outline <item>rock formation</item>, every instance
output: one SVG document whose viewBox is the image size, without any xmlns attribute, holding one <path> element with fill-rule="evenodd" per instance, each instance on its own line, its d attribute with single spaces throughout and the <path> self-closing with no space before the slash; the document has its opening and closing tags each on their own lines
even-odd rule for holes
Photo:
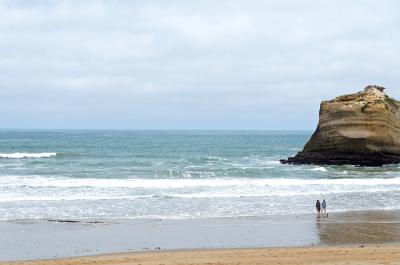
<svg viewBox="0 0 400 265">
<path fill-rule="evenodd" d="M 296 164 L 340 165 L 347 164 L 362 166 L 381 166 L 385 164 L 389 164 L 400 163 L 400 102 L 386 95 L 383 87 L 375 86 L 367 86 L 364 91 L 348 95 L 340 96 L 332 100 L 322 102 L 320 106 L 319 121 L 317 128 L 305 146 L 303 150 L 293 157 L 290 157 L 286 160 L 281 160 L 281 163 Z"/>
</svg>

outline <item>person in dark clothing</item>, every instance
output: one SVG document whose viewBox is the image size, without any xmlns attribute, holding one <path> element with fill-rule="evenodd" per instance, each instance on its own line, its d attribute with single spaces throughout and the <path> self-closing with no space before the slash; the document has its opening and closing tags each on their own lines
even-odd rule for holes
<svg viewBox="0 0 400 265">
<path fill-rule="evenodd" d="M 316 203 L 315 207 L 316 206 L 317 213 L 320 213 L 321 211 L 321 205 L 319 200 L 317 200 Z"/>
</svg>

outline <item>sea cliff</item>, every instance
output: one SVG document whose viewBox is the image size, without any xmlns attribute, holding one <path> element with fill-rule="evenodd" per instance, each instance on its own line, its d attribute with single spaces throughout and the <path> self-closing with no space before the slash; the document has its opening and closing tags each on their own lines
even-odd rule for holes
<svg viewBox="0 0 400 265">
<path fill-rule="evenodd" d="M 385 88 L 373 85 L 374 86 L 368 86 L 362 91 L 357 93 L 337 97 L 333 100 L 323 101 L 320 106 L 319 121 L 317 128 L 305 146 L 303 150 L 293 157 L 281 160 L 281 163 L 287 164 L 297 164 L 340 165 L 347 164 L 363 166 L 381 166 L 385 164 L 392 164 L 400 162 L 400 102 L 390 97 L 384 92 Z"/>
</svg>

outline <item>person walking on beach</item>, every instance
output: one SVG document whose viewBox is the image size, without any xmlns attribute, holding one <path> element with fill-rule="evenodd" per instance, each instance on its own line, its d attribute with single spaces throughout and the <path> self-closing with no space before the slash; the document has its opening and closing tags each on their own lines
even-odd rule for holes
<svg viewBox="0 0 400 265">
<path fill-rule="evenodd" d="M 321 211 L 321 205 L 319 200 L 317 200 L 316 203 L 315 207 L 316 206 L 317 213 L 320 213 Z"/>
<path fill-rule="evenodd" d="M 322 211 L 325 215 L 326 213 L 327 205 L 325 200 L 324 198 L 321 205 L 322 207 Z"/>
</svg>

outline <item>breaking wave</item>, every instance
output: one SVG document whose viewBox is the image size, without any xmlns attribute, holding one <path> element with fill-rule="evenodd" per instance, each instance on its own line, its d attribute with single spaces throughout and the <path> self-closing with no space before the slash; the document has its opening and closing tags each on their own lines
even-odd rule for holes
<svg viewBox="0 0 400 265">
<path fill-rule="evenodd" d="M 57 155 L 58 154 L 54 152 L 40 153 L 22 153 L 16 152 L 18 153 L 0 153 L 0 158 L 18 159 L 27 158 L 48 158 L 53 157 Z"/>
<path fill-rule="evenodd" d="M 107 179 L 85 178 L 51 177 L 37 176 L 0 176 L 0 187 L 18 187 L 22 186 L 29 187 L 77 188 L 81 187 L 102 188 L 133 188 L 156 189 L 166 189 L 206 187 L 220 188 L 221 187 L 247 187 L 251 186 L 264 188 L 269 187 L 303 187 L 308 189 L 312 186 L 324 186 L 328 187 L 341 186 L 348 186 L 352 187 L 357 186 L 368 187 L 379 186 L 400 186 L 400 177 L 384 178 L 345 178 L 323 179 L 305 179 L 283 178 L 218 178 L 192 179 L 184 179 L 180 178 L 174 179 L 138 179 L 134 178 L 122 179 Z"/>
</svg>

